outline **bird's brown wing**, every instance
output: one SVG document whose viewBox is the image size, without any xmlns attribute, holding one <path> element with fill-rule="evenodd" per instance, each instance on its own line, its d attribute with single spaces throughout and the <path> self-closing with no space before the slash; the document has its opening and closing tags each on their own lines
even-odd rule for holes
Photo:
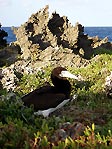
<svg viewBox="0 0 112 149">
<path fill-rule="evenodd" d="M 44 97 L 44 94 L 39 95 L 38 94 L 36 99 L 31 98 L 33 99 L 31 101 L 33 104 L 35 109 L 38 110 L 45 110 L 50 108 L 54 108 L 58 105 L 64 100 L 65 100 L 65 95 L 60 93 L 55 94 L 47 93 Z"/>
<path fill-rule="evenodd" d="M 59 104 L 66 98 L 64 94 L 62 93 L 56 93 L 55 89 L 53 88 L 55 87 L 49 86 L 44 86 L 44 87 L 37 89 L 22 97 L 22 101 L 24 102 L 24 105 L 28 106 L 33 105 L 35 110 L 44 110 L 49 108 L 53 108 L 57 106 Z"/>
</svg>

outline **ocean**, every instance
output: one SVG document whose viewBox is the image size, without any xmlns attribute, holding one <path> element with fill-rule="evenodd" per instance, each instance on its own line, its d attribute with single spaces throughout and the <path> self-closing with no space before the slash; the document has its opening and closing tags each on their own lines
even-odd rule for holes
<svg viewBox="0 0 112 149">
<path fill-rule="evenodd" d="M 84 27 L 84 33 L 89 35 L 90 37 L 97 36 L 102 39 L 106 37 L 108 37 L 109 41 L 112 42 L 112 27 Z M 14 33 L 13 35 L 13 32 L 11 28 L 12 27 L 2 27 L 2 29 L 6 31 L 8 33 L 8 37 L 6 38 L 8 43 L 15 41 L 16 41 L 16 37 Z"/>
<path fill-rule="evenodd" d="M 84 27 L 84 33 L 89 35 L 90 37 L 97 36 L 102 39 L 106 37 L 108 37 L 108 39 L 111 43 L 112 41 L 112 27 Z"/>
<path fill-rule="evenodd" d="M 8 37 L 6 37 L 7 43 L 9 43 L 15 41 L 16 41 L 16 37 L 15 34 L 14 34 L 12 29 L 10 28 L 12 27 L 1 27 L 1 29 L 2 29 L 8 33 Z"/>
</svg>

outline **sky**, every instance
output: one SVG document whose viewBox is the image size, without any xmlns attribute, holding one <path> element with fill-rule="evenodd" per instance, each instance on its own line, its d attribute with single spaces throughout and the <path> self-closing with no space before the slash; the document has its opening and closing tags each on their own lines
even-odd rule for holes
<svg viewBox="0 0 112 149">
<path fill-rule="evenodd" d="M 84 26 L 112 26 L 112 0 L 0 0 L 0 23 L 4 26 L 8 27 L 13 26 L 19 26 L 25 23 L 32 14 L 35 13 L 41 9 L 45 7 L 45 5 L 49 5 L 49 9 L 50 15 L 55 11 L 61 15 L 59 16 L 63 16 L 63 15 L 68 17 L 69 21 L 72 25 L 75 25 L 76 22 L 78 22 Z"/>
</svg>

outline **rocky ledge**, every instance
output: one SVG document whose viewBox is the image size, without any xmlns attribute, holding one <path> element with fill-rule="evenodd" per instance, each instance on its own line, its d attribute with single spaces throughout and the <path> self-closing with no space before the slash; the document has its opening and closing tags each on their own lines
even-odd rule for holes
<svg viewBox="0 0 112 149">
<path fill-rule="evenodd" d="M 1 28 L 1 27 L 2 26 L 0 22 L 0 49 L 6 46 L 7 44 L 6 38 L 5 40 L 4 38 L 8 36 L 7 32 L 6 32 L 2 29 Z"/>
<path fill-rule="evenodd" d="M 105 89 L 108 97 L 111 98 L 112 98 L 112 71 L 109 76 L 106 77 L 105 82 Z"/>
</svg>

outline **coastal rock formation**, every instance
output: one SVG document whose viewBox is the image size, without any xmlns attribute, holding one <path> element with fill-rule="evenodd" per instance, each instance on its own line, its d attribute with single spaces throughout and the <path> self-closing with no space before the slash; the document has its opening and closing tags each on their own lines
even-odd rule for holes
<svg viewBox="0 0 112 149">
<path fill-rule="evenodd" d="M 60 15 L 55 12 L 54 13 L 53 12 L 51 17 L 49 17 L 48 6 L 47 6 L 35 14 L 31 15 L 31 16 L 27 22 L 26 22 L 17 29 L 14 31 L 16 35 L 17 40 L 21 48 L 23 54 L 22 55 L 23 58 L 26 59 L 38 59 L 38 56 L 41 54 L 39 53 L 49 47 L 53 47 L 55 51 L 56 46 L 57 47 L 59 47 L 71 49 L 73 53 L 78 54 L 80 49 L 83 49 L 84 51 L 83 57 L 86 58 L 90 58 L 91 54 L 92 54 L 92 50 L 91 46 L 92 40 L 88 39 L 87 35 L 84 35 L 84 28 L 81 24 L 77 23 L 76 23 L 75 27 L 70 24 L 66 16 L 60 17 Z M 88 53 L 89 51 L 89 55 Z"/>
<path fill-rule="evenodd" d="M 101 39 L 97 36 L 93 37 L 90 37 L 88 38 L 92 40 L 92 45 L 90 45 L 94 48 L 92 49 L 97 49 L 97 50 L 102 48 L 103 50 L 103 48 L 106 49 L 112 50 L 112 43 L 108 41 L 108 37 L 106 37 L 103 39 Z"/>
<path fill-rule="evenodd" d="M 12 90 L 11 91 L 15 89 L 16 88 L 16 84 L 18 80 L 17 76 L 16 76 L 13 68 L 13 64 L 11 67 L 4 68 L 2 72 L 3 77 L 4 76 L 1 81 L 3 85 L 3 87 L 7 89 L 8 91 Z"/>
<path fill-rule="evenodd" d="M 101 40 L 99 37 L 89 37 L 88 35 L 84 34 L 84 27 L 80 24 L 77 22 L 74 27 L 69 21 L 66 16 L 62 16 L 62 17 L 57 13 L 56 12 L 52 13 L 51 17 L 49 16 L 48 5 L 47 6 L 36 13 L 31 15 L 27 22 L 26 22 L 18 28 L 14 28 L 14 32 L 16 35 L 17 41 L 21 49 L 22 54 L 22 58 L 26 60 L 35 60 L 33 61 L 43 60 L 43 56 L 39 56 L 43 54 L 42 50 L 43 51 L 52 47 L 55 53 L 55 49 L 63 49 L 62 53 L 63 53 L 65 49 L 70 49 L 69 52 L 70 50 L 73 54 L 77 54 L 79 55 L 85 59 L 90 59 L 93 54 L 95 49 L 103 48 L 112 49 L 112 44 L 109 42 L 107 37 Z M 41 59 L 39 58 L 42 57 Z"/>
<path fill-rule="evenodd" d="M 17 61 L 19 55 L 21 50 L 19 46 L 15 43 L 13 43 L 9 45 L 8 46 L 1 49 L 0 52 L 0 67 L 8 65 L 6 66 L 8 66 L 12 64 L 16 61 Z"/>
<path fill-rule="evenodd" d="M 2 26 L 0 22 L 0 48 L 2 48 L 6 46 L 7 44 L 7 43 L 6 39 L 3 38 L 8 36 L 7 32 L 6 32 L 2 29 L 1 28 L 1 27 Z"/>
<path fill-rule="evenodd" d="M 105 87 L 106 93 L 109 98 L 112 98 L 112 71 L 110 75 L 106 77 L 105 83 Z"/>
</svg>

